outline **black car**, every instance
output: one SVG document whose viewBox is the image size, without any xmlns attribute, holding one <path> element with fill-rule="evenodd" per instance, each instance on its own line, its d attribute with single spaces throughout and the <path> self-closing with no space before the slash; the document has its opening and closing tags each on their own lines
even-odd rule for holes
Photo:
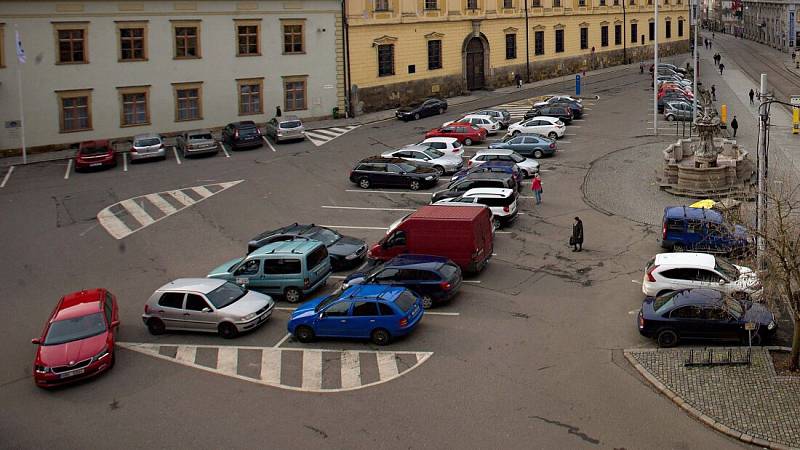
<svg viewBox="0 0 800 450">
<path fill-rule="evenodd" d="M 525 113 L 524 120 L 528 120 L 540 116 L 556 117 L 566 124 L 569 124 L 573 119 L 573 113 L 569 107 L 561 105 L 557 105 L 551 106 L 545 106 L 533 107 Z"/>
<path fill-rule="evenodd" d="M 442 114 L 446 111 L 448 106 L 445 100 L 437 98 L 429 98 L 418 104 L 410 106 L 397 108 L 396 115 L 399 119 L 406 121 L 413 120 L 417 120 L 423 117 L 432 116 L 438 114 Z"/>
<path fill-rule="evenodd" d="M 254 121 L 240 121 L 230 123 L 223 128 L 222 133 L 222 142 L 228 145 L 235 150 L 249 148 L 255 148 L 263 146 L 263 138 L 261 132 Z"/>
<path fill-rule="evenodd" d="M 365 189 L 375 186 L 392 187 L 403 187 L 417 190 L 435 185 L 438 181 L 438 171 L 428 164 L 413 162 L 400 158 L 374 156 L 361 160 L 351 172 L 349 177 L 350 181 Z"/>
<path fill-rule="evenodd" d="M 583 105 L 576 101 L 568 98 L 562 97 L 551 97 L 546 103 L 550 106 L 565 106 L 569 108 L 573 114 L 574 119 L 579 119 L 582 117 L 583 109 Z"/>
<path fill-rule="evenodd" d="M 512 173 L 502 172 L 478 172 L 471 173 L 459 179 L 448 184 L 447 188 L 432 194 L 431 204 L 443 199 L 457 197 L 462 195 L 469 190 L 475 188 L 498 188 L 511 189 L 516 192 L 518 189 L 517 183 Z"/>
<path fill-rule="evenodd" d="M 682 339 L 715 340 L 737 341 L 744 344 L 748 343 L 748 332 L 745 328 L 745 323 L 756 323 L 756 328 L 752 333 L 753 345 L 760 345 L 773 336 L 777 327 L 774 315 L 764 305 L 746 300 L 735 298 L 719 291 L 708 289 L 686 289 L 667 293 L 657 297 L 646 297 L 638 316 L 638 327 L 641 335 L 655 339 L 660 347 L 672 347 Z"/>
<path fill-rule="evenodd" d="M 361 263 L 366 255 L 367 249 L 365 241 L 342 235 L 331 229 L 312 224 L 308 225 L 294 223 L 294 224 L 270 231 L 264 232 L 256 236 L 249 241 L 247 250 L 248 254 L 261 247 L 273 242 L 302 238 L 320 241 L 326 245 L 333 270 L 340 270 L 354 267 Z"/>
</svg>

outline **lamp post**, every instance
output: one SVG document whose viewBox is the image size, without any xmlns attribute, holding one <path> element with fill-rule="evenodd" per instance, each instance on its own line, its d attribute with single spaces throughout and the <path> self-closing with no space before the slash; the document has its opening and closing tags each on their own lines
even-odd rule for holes
<svg viewBox="0 0 800 450">
<path fill-rule="evenodd" d="M 654 134 L 658 136 L 658 112 L 657 105 L 658 83 L 658 40 L 659 36 L 658 11 L 658 7 L 660 0 L 655 0 L 654 17 L 654 39 L 655 37 L 654 48 L 653 95 L 653 124 Z"/>
<path fill-rule="evenodd" d="M 626 0 L 622 0 L 623 18 L 623 34 L 622 38 L 623 42 L 623 60 L 625 64 L 628 64 L 627 53 L 627 44 L 626 46 L 627 41 L 626 34 L 627 27 L 626 16 Z"/>
<path fill-rule="evenodd" d="M 530 68 L 529 45 L 529 23 L 528 4 L 528 0 L 525 0 L 525 26 L 526 30 L 525 34 L 526 44 L 526 82 L 530 83 L 531 80 L 530 75 Z"/>
</svg>

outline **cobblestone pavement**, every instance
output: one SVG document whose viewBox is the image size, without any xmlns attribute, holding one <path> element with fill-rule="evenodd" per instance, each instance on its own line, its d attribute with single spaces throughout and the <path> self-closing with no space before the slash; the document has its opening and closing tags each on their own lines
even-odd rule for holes
<svg viewBox="0 0 800 450">
<path fill-rule="evenodd" d="M 668 390 L 663 389 L 658 383 L 652 383 L 680 406 L 684 402 L 693 408 L 683 407 L 703 421 L 717 429 L 744 441 L 771 448 L 800 447 L 800 379 L 776 376 L 767 348 L 753 348 L 751 366 L 684 367 L 684 362 L 689 356 L 690 349 L 638 349 L 625 351 L 632 363 L 640 365 L 637 369 L 646 371 Z M 720 354 L 727 353 L 727 349 L 714 348 Z M 745 351 L 741 348 L 734 348 L 734 352 Z"/>
</svg>

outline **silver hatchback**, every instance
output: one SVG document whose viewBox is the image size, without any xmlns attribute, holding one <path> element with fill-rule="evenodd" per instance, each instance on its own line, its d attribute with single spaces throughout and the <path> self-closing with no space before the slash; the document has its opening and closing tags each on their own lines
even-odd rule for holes
<svg viewBox="0 0 800 450">
<path fill-rule="evenodd" d="M 177 145 L 184 157 L 201 154 L 217 153 L 219 149 L 219 144 L 212 134 L 209 130 L 195 130 L 186 132 L 178 136 L 177 141 Z"/>
<path fill-rule="evenodd" d="M 158 335 L 168 330 L 181 330 L 217 333 L 225 338 L 232 338 L 245 331 L 251 330 L 264 323 L 272 314 L 275 304 L 270 296 L 249 290 L 225 280 L 204 278 L 185 278 L 175 280 L 161 287 L 153 293 L 146 303 L 142 319 L 151 334 Z"/>
<path fill-rule="evenodd" d="M 165 159 L 166 155 L 166 151 L 163 139 L 160 135 L 153 133 L 149 133 L 147 134 L 141 134 L 134 137 L 132 145 L 129 154 L 131 161 L 154 158 Z"/>
<path fill-rule="evenodd" d="M 305 137 L 305 131 L 304 126 L 299 118 L 293 115 L 289 115 L 281 117 L 274 118 L 265 124 L 265 134 L 273 139 L 274 142 L 278 143 L 289 140 L 303 140 Z"/>
</svg>

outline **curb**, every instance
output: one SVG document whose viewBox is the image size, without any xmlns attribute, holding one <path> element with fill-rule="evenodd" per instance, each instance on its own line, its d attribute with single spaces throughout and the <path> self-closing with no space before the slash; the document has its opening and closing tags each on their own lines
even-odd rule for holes
<svg viewBox="0 0 800 450">
<path fill-rule="evenodd" d="M 632 351 L 638 351 L 644 349 L 625 349 L 623 353 L 628 362 L 655 388 L 691 416 L 717 431 L 739 440 L 745 443 L 776 450 L 788 450 L 797 448 L 751 436 L 744 432 L 737 430 L 717 421 L 712 417 L 700 411 L 691 405 L 661 382 L 646 369 L 631 355 Z M 767 350 L 776 349 L 783 349 L 786 347 L 762 347 Z"/>
</svg>

